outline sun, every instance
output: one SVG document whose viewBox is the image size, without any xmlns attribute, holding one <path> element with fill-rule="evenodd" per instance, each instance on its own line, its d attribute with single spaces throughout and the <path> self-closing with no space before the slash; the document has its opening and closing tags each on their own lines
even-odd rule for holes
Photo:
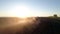
<svg viewBox="0 0 60 34">
<path fill-rule="evenodd" d="M 32 14 L 31 13 L 28 7 L 26 6 L 15 6 L 12 11 L 11 14 L 15 15 L 17 17 L 22 17 L 23 18 L 28 17 Z"/>
</svg>

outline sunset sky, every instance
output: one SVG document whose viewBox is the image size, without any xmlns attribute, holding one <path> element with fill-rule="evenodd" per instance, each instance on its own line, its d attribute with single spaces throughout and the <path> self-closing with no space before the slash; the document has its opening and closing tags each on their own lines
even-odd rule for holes
<svg viewBox="0 0 60 34">
<path fill-rule="evenodd" d="M 29 17 L 34 16 L 42 16 L 40 17 L 44 16 L 46 17 L 47 16 L 52 16 L 54 14 L 58 14 L 56 15 L 60 16 L 60 0 L 0 0 L 0 17 L 6 17 L 10 16 L 8 17 L 15 16 L 20 17 L 24 17 L 31 16 Z"/>
</svg>

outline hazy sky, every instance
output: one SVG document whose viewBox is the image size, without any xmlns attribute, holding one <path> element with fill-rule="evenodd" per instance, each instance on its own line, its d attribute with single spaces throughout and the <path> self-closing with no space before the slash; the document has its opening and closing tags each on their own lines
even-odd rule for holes
<svg viewBox="0 0 60 34">
<path fill-rule="evenodd" d="M 60 16 L 60 0 L 0 0 L 0 16 L 50 16 L 54 14 L 56 14 Z"/>
</svg>

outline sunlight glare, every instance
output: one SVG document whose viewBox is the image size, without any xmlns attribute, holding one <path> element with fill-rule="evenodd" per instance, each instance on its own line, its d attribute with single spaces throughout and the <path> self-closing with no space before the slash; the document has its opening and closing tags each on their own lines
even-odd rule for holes
<svg viewBox="0 0 60 34">
<path fill-rule="evenodd" d="M 24 6 L 18 6 L 20 5 L 16 6 L 12 9 L 11 14 L 17 16 L 15 17 L 20 17 L 24 18 L 32 15 L 31 14 L 31 13 L 28 7 Z"/>
</svg>

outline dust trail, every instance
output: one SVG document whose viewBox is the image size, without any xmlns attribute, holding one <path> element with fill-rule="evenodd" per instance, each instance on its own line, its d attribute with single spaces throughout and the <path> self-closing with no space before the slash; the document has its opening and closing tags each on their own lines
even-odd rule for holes
<svg viewBox="0 0 60 34">
<path fill-rule="evenodd" d="M 23 34 L 25 30 L 26 31 L 29 30 L 27 31 L 32 31 L 37 27 L 38 23 L 36 22 L 36 18 L 33 17 L 31 18 L 19 19 L 18 20 L 16 23 L 11 23 L 0 26 L 0 34 L 17 34 L 15 33 L 20 32 L 22 34 Z M 26 29 L 27 29 L 28 30 L 26 30 Z"/>
</svg>

